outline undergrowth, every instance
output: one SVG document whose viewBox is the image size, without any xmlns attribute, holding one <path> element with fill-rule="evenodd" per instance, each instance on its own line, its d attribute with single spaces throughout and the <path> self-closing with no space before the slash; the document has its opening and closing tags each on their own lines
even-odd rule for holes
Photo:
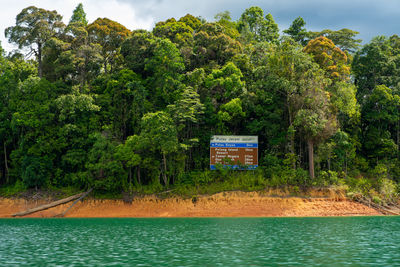
<svg viewBox="0 0 400 267">
<path fill-rule="evenodd" d="M 340 190 L 346 190 L 348 198 L 356 199 L 361 196 L 372 201 L 377 204 L 384 205 L 398 202 L 400 186 L 388 177 L 386 172 L 381 166 L 377 166 L 372 173 L 365 175 L 358 175 L 353 177 L 342 172 L 326 171 L 320 171 L 314 180 L 309 178 L 307 171 L 301 169 L 293 169 L 286 167 L 259 168 L 256 170 L 232 170 L 221 168 L 214 170 L 195 171 L 183 173 L 176 178 L 173 185 L 167 186 L 163 186 L 158 179 L 154 179 L 153 182 L 147 185 L 130 184 L 124 190 L 113 192 L 97 189 L 90 195 L 97 199 L 118 199 L 125 198 L 127 194 L 131 198 L 138 196 L 155 194 L 160 197 L 180 196 L 187 198 L 191 198 L 201 195 L 209 195 L 226 191 L 259 191 L 271 188 L 284 188 L 289 191 L 289 194 L 300 196 L 310 188 L 328 188 Z M 0 187 L 0 196 L 5 197 L 17 197 L 27 191 L 22 181 L 18 181 L 12 185 Z M 69 196 L 84 191 L 83 189 L 68 187 L 59 188 L 48 185 L 46 190 L 52 192 L 56 192 L 56 196 L 60 198 Z"/>
</svg>

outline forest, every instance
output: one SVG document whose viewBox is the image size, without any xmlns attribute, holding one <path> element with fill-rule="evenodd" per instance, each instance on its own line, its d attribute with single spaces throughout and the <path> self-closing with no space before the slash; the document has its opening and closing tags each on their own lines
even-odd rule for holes
<svg viewBox="0 0 400 267">
<path fill-rule="evenodd" d="M 57 12 L 30 6 L 22 10 L 5 31 L 6 38 L 20 48 L 9 53 L 1 50 L 0 61 L 0 140 L 2 145 L 0 167 L 0 194 L 30 189 L 46 189 L 69 188 L 80 190 L 93 187 L 104 194 L 119 194 L 123 192 L 152 193 L 170 190 L 183 194 L 192 194 L 229 190 L 257 190 L 269 187 L 291 186 L 294 191 L 313 186 L 330 186 L 343 187 L 353 194 L 363 194 L 378 203 L 392 201 L 400 191 L 400 36 L 377 36 L 363 46 L 357 32 L 346 28 L 339 30 L 325 29 L 319 32 L 308 31 L 303 17 L 296 18 L 288 29 L 280 29 L 272 15 L 255 6 L 245 10 L 235 22 L 227 11 L 215 15 L 214 22 L 190 15 L 158 22 L 152 30 L 130 30 L 119 23 L 106 18 L 99 18 L 92 22 L 87 21 L 83 5 L 79 3 L 66 26 Z M 209 148 L 211 135 L 256 135 L 259 140 L 259 166 L 257 170 L 247 171 L 230 170 L 221 167 L 214 171 L 209 170 Z"/>
</svg>

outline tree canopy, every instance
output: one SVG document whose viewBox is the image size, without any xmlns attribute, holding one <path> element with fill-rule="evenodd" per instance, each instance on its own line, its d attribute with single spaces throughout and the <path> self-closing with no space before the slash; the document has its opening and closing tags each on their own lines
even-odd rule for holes
<svg viewBox="0 0 400 267">
<path fill-rule="evenodd" d="M 26 7 L 16 16 L 16 25 L 6 28 L 5 35 L 10 41 L 17 44 L 19 48 L 26 47 L 31 48 L 29 53 L 33 53 L 36 57 L 38 62 L 38 76 L 42 78 L 42 50 L 44 45 L 53 37 L 60 33 L 63 29 L 65 25 L 62 22 L 62 16 L 55 11 L 51 11 L 33 6 Z"/>
<path fill-rule="evenodd" d="M 381 183 L 400 180 L 400 39 L 396 34 L 390 37 L 378 36 L 361 46 L 361 40 L 356 38 L 358 32 L 345 28 L 338 30 L 307 31 L 303 17 L 297 17 L 281 35 L 273 16 L 256 6 L 247 8 L 235 21 L 228 11 L 218 13 L 213 21 L 187 14 L 179 19 L 172 18 L 159 22 L 150 30 L 139 29 L 131 31 L 117 21 L 105 18 L 88 21 L 82 4 L 78 4 L 65 27 L 58 12 L 29 6 L 17 15 L 15 25 L 7 28 L 5 33 L 10 42 L 17 44 L 21 50 L 7 55 L 0 48 L 0 140 L 1 144 L 0 185 L 22 185 L 28 188 L 56 188 L 69 187 L 80 189 L 95 187 L 98 192 L 118 194 L 122 192 L 154 193 L 163 191 L 190 192 L 190 196 L 202 193 L 202 188 L 215 186 L 219 190 L 245 190 L 262 189 L 268 186 L 293 186 L 299 188 L 314 186 L 345 185 L 357 191 L 363 190 L 377 199 Z M 256 135 L 259 141 L 258 168 L 253 173 L 228 171 L 225 166 L 218 166 L 216 171 L 210 171 L 210 139 L 212 135 Z"/>
</svg>

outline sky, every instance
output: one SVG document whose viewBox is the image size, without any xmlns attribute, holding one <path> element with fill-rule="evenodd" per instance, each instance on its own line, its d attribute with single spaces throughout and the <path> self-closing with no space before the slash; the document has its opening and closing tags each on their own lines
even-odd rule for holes
<svg viewBox="0 0 400 267">
<path fill-rule="evenodd" d="M 179 18 L 189 13 L 195 16 L 200 16 L 211 22 L 219 12 L 227 11 L 231 13 L 232 19 L 237 20 L 247 7 L 258 6 L 262 8 L 265 14 L 271 13 L 281 30 L 287 29 L 295 18 L 300 16 L 305 20 L 307 30 L 318 31 L 325 29 L 337 30 L 347 28 L 360 32 L 357 37 L 363 40 L 364 44 L 370 41 L 374 36 L 381 35 L 390 36 L 394 34 L 400 35 L 400 0 L 394 0 L 258 0 L 153 0 L 0 0 L 0 39 L 2 47 L 8 52 L 16 47 L 8 43 L 4 35 L 4 28 L 15 25 L 15 17 L 22 9 L 32 5 L 49 10 L 55 10 L 63 16 L 63 21 L 67 24 L 77 4 L 82 3 L 89 23 L 100 17 L 106 17 L 122 24 L 129 29 L 144 29 L 151 30 L 156 22 L 165 20 L 172 17 Z"/>
</svg>

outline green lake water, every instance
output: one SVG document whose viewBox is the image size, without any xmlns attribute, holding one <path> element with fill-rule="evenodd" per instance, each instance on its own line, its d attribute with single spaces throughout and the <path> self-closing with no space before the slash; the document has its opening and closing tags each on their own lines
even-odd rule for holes
<svg viewBox="0 0 400 267">
<path fill-rule="evenodd" d="M 0 219 L 0 266 L 400 266 L 400 217 L 332 217 L 330 218 L 172 218 L 138 219 L 131 218 L 81 219 L 58 218 L 54 219 Z"/>
</svg>

